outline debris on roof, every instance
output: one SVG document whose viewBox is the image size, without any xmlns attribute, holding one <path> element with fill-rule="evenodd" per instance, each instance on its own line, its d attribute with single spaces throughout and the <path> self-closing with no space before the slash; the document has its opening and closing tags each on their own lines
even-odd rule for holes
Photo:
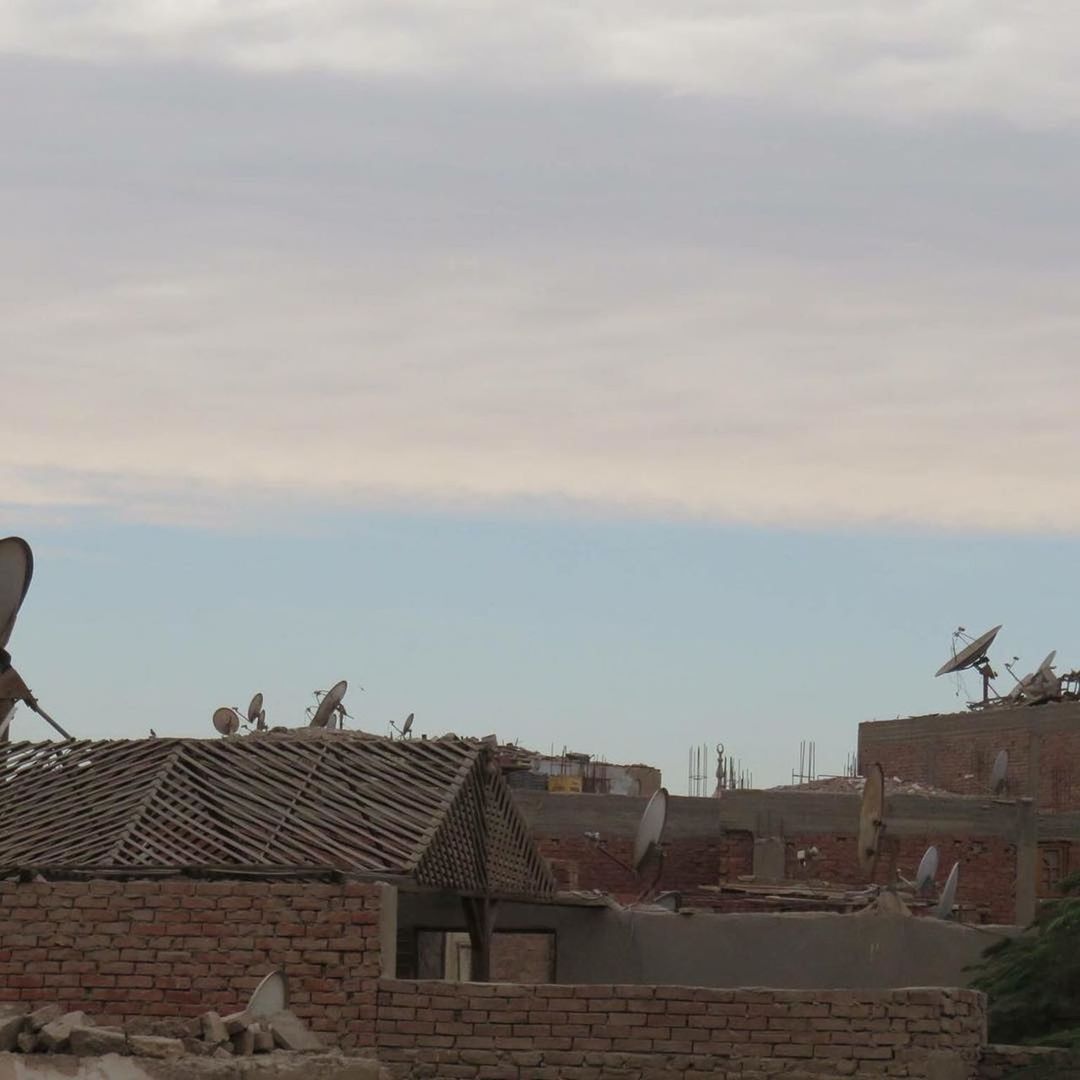
<svg viewBox="0 0 1080 1080">
<path fill-rule="evenodd" d="M 823 778 L 792 785 L 784 785 L 768 789 L 774 791 L 808 793 L 833 793 L 861 795 L 865 784 L 865 777 L 836 776 Z M 905 781 L 897 777 L 885 777 L 885 795 L 920 795 L 930 797 L 965 798 L 957 793 L 914 781 Z"/>
</svg>

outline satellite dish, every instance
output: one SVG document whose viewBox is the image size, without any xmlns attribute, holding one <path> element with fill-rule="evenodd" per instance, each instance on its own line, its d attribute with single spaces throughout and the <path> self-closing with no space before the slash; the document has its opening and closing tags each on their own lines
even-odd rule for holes
<svg viewBox="0 0 1080 1080">
<path fill-rule="evenodd" d="M 222 707 L 215 710 L 213 717 L 213 727 L 223 736 L 233 735 L 238 731 L 240 723 L 240 716 L 234 708 Z"/>
<path fill-rule="evenodd" d="M 325 693 L 310 721 L 310 726 L 324 728 L 336 726 L 331 720 L 336 719 L 333 715 L 340 705 L 348 687 L 347 681 L 341 680 Z"/>
<path fill-rule="evenodd" d="M 864 787 L 859 818 L 858 835 L 858 859 L 860 868 L 868 876 L 872 873 L 878 852 L 881 831 L 884 824 L 884 774 L 880 764 L 876 763 L 869 768 Z"/>
<path fill-rule="evenodd" d="M 923 892 L 929 884 L 931 884 L 936 876 L 939 860 L 938 849 L 934 846 L 930 846 L 923 855 L 916 874 L 916 892 Z"/>
<path fill-rule="evenodd" d="M 1003 793 L 1006 787 L 1008 763 L 1008 751 L 1003 748 L 997 753 L 992 767 L 990 781 L 990 789 L 992 794 L 998 794 Z"/>
<path fill-rule="evenodd" d="M 266 729 L 266 709 L 260 709 L 257 721 L 257 730 L 262 731 Z"/>
<path fill-rule="evenodd" d="M 632 864 L 635 872 L 639 871 L 651 852 L 658 846 L 662 837 L 667 817 L 668 793 L 665 788 L 659 788 L 650 799 L 641 817 L 634 844 Z"/>
<path fill-rule="evenodd" d="M 998 625 L 973 641 L 948 661 L 935 673 L 935 677 L 976 667 L 987 659 L 986 652 L 995 639 L 1002 626 Z"/>
<path fill-rule="evenodd" d="M 933 916 L 940 919 L 947 919 L 951 916 L 956 897 L 960 863 L 955 861 L 948 876 L 940 898 L 933 911 Z"/>
<path fill-rule="evenodd" d="M 414 713 L 410 713 L 404 722 L 401 732 L 403 738 L 408 737 L 413 725 L 414 719 Z"/>
<path fill-rule="evenodd" d="M 33 556 L 29 544 L 21 538 L 12 536 L 0 540 L 0 650 L 5 647 L 11 635 L 15 620 L 30 585 L 33 573 Z"/>
<path fill-rule="evenodd" d="M 284 971 L 276 970 L 264 977 L 252 993 L 247 1010 L 253 1017 L 261 1019 L 270 1017 L 288 1008 L 288 984 Z"/>
<path fill-rule="evenodd" d="M 249 723 L 256 723 L 259 719 L 263 704 L 263 694 L 260 692 L 254 695 L 249 704 L 247 712 L 247 718 Z"/>
</svg>

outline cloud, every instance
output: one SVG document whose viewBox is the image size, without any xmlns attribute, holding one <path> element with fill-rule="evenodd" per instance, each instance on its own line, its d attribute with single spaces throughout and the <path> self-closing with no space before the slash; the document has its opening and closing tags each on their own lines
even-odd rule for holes
<svg viewBox="0 0 1080 1080">
<path fill-rule="evenodd" d="M 30 359 L 7 382 L 22 407 L 8 422 L 5 476 L 37 503 L 89 500 L 154 517 L 159 502 L 211 506 L 224 522 L 245 505 L 406 501 L 432 503 L 562 500 L 616 510 L 783 524 L 904 522 L 1017 530 L 1080 527 L 1080 512 L 1063 496 L 1080 443 L 1071 423 L 1072 343 L 1078 319 L 1061 319 L 1054 281 L 1032 283 L 1018 296 L 1011 281 L 989 273 L 952 289 L 940 280 L 859 279 L 775 264 L 729 270 L 717 259 L 687 255 L 674 274 L 621 259 L 579 267 L 475 259 L 327 275 L 316 266 L 249 264 L 168 280 L 111 283 L 88 295 L 3 312 L 11 347 Z M 55 377 L 65 354 L 80 358 Z"/>
<path fill-rule="evenodd" d="M 1064 0 L 1039 0 L 1022 6 L 1002 0 L 926 0 L 900 6 L 887 0 L 777 0 L 773 3 L 621 0 L 556 0 L 541 4 L 485 0 L 234 0 L 87 0 L 79 4 L 12 0 L 0 16 L 0 47 L 14 54 L 71 59 L 202 62 L 262 72 L 323 71 L 363 77 L 464 81 L 508 86 L 565 84 L 632 86 L 888 117 L 894 120 L 981 115 L 1035 127 L 1075 123 L 1080 111 L 1076 69 L 1070 44 L 1080 26 L 1080 13 Z"/>
<path fill-rule="evenodd" d="M 532 86 L 496 93 L 463 75 L 438 84 L 215 69 L 191 63 L 99 58 L 118 46 L 125 7 L 89 5 L 42 37 L 55 52 L 94 53 L 94 62 L 24 58 L 0 64 L 0 93 L 23 104 L 8 119 L 13 154 L 0 184 L 6 255 L 0 262 L 0 353 L 7 410 L 0 487 L 6 506 L 226 526 L 250 515 L 330 505 L 550 506 L 785 525 L 883 523 L 1031 531 L 1080 529 L 1080 512 L 1066 496 L 1079 441 L 1070 410 L 1076 384 L 1075 190 L 1080 156 L 1068 131 L 1020 132 L 993 122 L 895 128 L 872 121 L 707 97 L 679 98 L 621 84 Z M 129 30 L 197 56 L 201 40 L 248 39 L 230 20 L 259 6 L 180 7 L 183 34 L 165 8 L 148 5 Z M 28 50 L 44 6 L 6 26 Z M 264 10 L 266 34 L 292 9 Z"/>
</svg>

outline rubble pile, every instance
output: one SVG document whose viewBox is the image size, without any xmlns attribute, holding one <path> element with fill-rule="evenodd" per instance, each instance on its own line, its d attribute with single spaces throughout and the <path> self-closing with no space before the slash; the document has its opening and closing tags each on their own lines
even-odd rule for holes
<svg viewBox="0 0 1080 1080">
<path fill-rule="evenodd" d="M 134 1018 L 125 1026 L 99 1026 L 83 1011 L 67 1011 L 53 1003 L 30 1010 L 29 1005 L 9 1004 L 0 1006 L 0 1052 L 94 1056 L 117 1054 L 168 1060 L 186 1055 L 222 1058 L 268 1053 L 279 1049 L 296 1053 L 318 1053 L 326 1050 L 323 1040 L 287 1009 L 267 1017 L 254 1017 L 247 1009 L 223 1017 L 213 1010 L 193 1019 L 168 1019 Z"/>
</svg>

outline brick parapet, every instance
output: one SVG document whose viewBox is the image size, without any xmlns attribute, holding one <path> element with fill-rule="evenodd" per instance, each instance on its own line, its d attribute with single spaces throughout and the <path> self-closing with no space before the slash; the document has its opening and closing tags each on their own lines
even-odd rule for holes
<svg viewBox="0 0 1080 1080">
<path fill-rule="evenodd" d="M 667 986 L 448 985 L 444 983 L 386 980 L 379 984 L 376 1038 L 379 1056 L 401 1080 L 431 1077 L 591 1080 L 612 1075 L 624 1080 L 767 1075 L 930 1077 L 943 1060 L 952 1064 L 953 1075 L 973 1078 L 985 1034 L 984 996 L 972 990 L 910 989 L 881 992 L 738 990 Z"/>
</svg>

